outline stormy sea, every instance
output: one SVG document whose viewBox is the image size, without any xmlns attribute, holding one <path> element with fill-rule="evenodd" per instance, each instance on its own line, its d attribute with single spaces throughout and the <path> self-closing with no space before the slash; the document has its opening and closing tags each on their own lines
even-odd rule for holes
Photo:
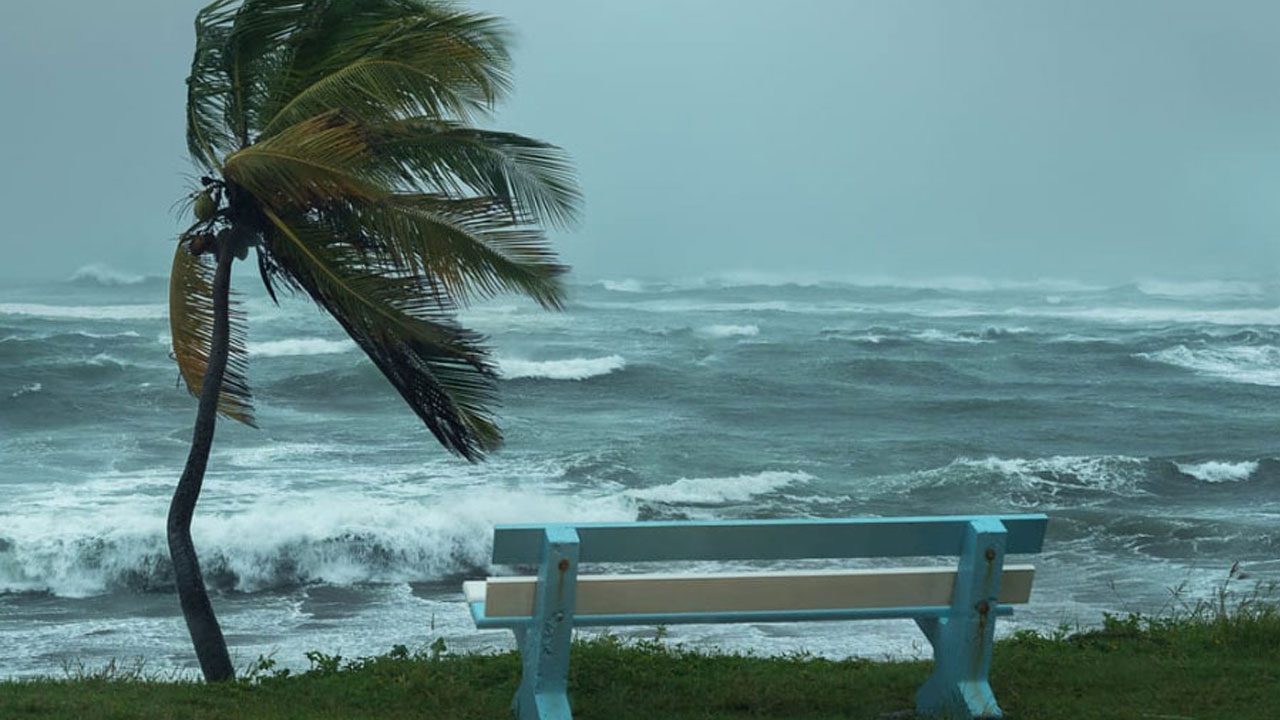
<svg viewBox="0 0 1280 720">
<path fill-rule="evenodd" d="M 1280 286 L 1239 281 L 1139 282 L 1117 285 L 979 280 L 818 282 L 734 275 L 676 281 L 575 279 L 566 311 L 551 314 L 523 301 L 498 299 L 464 310 L 462 322 L 489 335 L 499 370 L 506 447 L 482 464 L 468 464 L 445 453 L 337 325 L 301 298 L 270 302 L 251 271 L 236 276 L 249 322 L 249 352 L 260 430 L 221 422 L 193 532 L 237 666 L 270 655 L 282 667 L 305 667 L 308 649 L 352 657 L 443 641 L 450 651 L 512 648 L 509 633 L 474 631 L 460 595 L 461 580 L 484 576 L 494 522 L 872 516 L 1041 511 L 1051 518 L 1031 603 L 998 627 L 1011 630 L 1097 624 L 1104 612 L 1169 612 L 1214 595 L 1239 562 L 1228 590 L 1245 592 L 1280 575 Z M 60 675 L 68 668 L 134 660 L 156 670 L 195 667 L 171 582 L 163 531 L 167 503 L 186 454 L 195 408 L 170 358 L 165 281 L 94 266 L 58 282 L 5 284 L 0 293 L 0 677 Z M 909 621 L 845 624 L 677 626 L 670 640 L 703 649 L 902 657 L 922 653 L 925 642 Z"/>
</svg>

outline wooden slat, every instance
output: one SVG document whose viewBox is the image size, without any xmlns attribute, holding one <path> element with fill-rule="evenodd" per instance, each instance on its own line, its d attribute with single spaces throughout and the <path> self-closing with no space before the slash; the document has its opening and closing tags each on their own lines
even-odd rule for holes
<svg viewBox="0 0 1280 720">
<path fill-rule="evenodd" d="M 819 519 L 703 522 L 567 523 L 577 530 L 581 543 L 580 562 L 617 562 L 725 560 L 773 560 L 811 558 L 853 558 L 958 555 L 967 525 L 975 516 L 928 516 L 911 518 Z M 545 524 L 498 525 L 495 529 L 493 557 L 494 564 L 535 564 L 539 561 Z M 1007 553 L 1038 553 L 1041 549 L 1048 516 L 1040 514 L 994 516 L 1005 524 Z"/>
<path fill-rule="evenodd" d="M 941 606 L 949 605 L 956 574 L 955 568 L 931 567 L 829 571 L 701 575 L 646 574 L 578 576 L 576 615 L 612 615 L 678 613 L 715 613 Z M 468 603 L 485 602 L 485 617 L 529 616 L 532 611 L 536 577 L 497 577 L 463 583 Z M 1005 604 L 1027 603 L 1035 570 L 1032 565 L 1009 565 L 1004 568 L 998 602 Z"/>
</svg>

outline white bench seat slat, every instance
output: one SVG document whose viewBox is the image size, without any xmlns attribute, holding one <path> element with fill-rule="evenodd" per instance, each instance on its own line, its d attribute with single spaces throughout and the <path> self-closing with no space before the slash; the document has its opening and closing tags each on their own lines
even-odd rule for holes
<svg viewBox="0 0 1280 720">
<path fill-rule="evenodd" d="M 582 615 L 619 615 L 677 613 L 754 612 L 869 608 L 949 606 L 957 570 L 947 567 L 911 567 L 905 568 L 686 575 L 670 574 L 579 575 L 574 613 Z M 532 616 L 537 577 L 518 577 L 493 577 L 483 581 L 467 581 L 463 589 L 468 603 L 485 602 L 485 618 Z M 1034 572 L 1034 565 L 1004 565 L 998 601 L 1003 604 L 1028 603 Z"/>
</svg>

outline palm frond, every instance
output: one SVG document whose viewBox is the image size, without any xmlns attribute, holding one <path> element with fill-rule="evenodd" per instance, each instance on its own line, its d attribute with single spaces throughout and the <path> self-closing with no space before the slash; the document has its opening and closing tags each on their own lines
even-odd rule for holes
<svg viewBox="0 0 1280 720">
<path fill-rule="evenodd" d="M 202 389 L 212 341 L 214 322 L 213 280 L 214 268 L 209 255 L 193 256 L 189 250 L 188 240 L 183 239 L 176 248 L 170 277 L 169 314 L 173 353 L 181 376 L 190 392 L 198 397 Z M 218 409 L 220 414 L 256 428 L 251 394 L 247 380 L 247 352 L 243 312 L 233 306 L 230 312 L 231 327 L 227 368 L 219 394 Z"/>
<path fill-rule="evenodd" d="M 235 138 L 225 122 L 226 102 L 232 90 L 231 80 L 225 69 L 226 45 L 231 30 L 230 22 L 234 14 L 234 0 L 217 0 L 197 13 L 195 21 L 196 45 L 190 73 L 187 79 L 187 141 L 189 154 L 197 164 L 211 171 L 221 167 L 220 157 L 236 148 Z"/>
<path fill-rule="evenodd" d="M 372 127 L 370 142 L 381 163 L 392 166 L 399 172 L 402 183 L 416 186 L 428 192 L 452 195 L 467 194 L 493 198 L 503 203 L 518 219 L 567 226 L 576 219 L 581 202 L 572 164 L 564 151 L 557 146 L 516 134 L 477 129 L 423 117 L 418 117 Z"/>
<path fill-rule="evenodd" d="M 382 263 L 432 280 L 454 301 L 463 305 L 475 298 L 488 298 L 503 292 L 525 293 L 546 308 L 557 309 L 563 306 L 564 288 L 560 280 L 568 268 L 559 263 L 540 228 L 513 223 L 502 203 L 492 198 L 453 199 L 438 195 L 394 195 L 375 202 L 355 201 L 346 206 L 326 209 L 321 215 L 335 235 L 349 234 L 352 228 L 360 228 L 359 247 L 368 254 L 377 255 Z"/>
<path fill-rule="evenodd" d="M 318 13 L 315 32 L 297 36 L 288 71 L 280 76 L 284 85 L 275 89 L 278 104 L 260 131 L 265 137 L 305 118 L 338 107 L 367 123 L 420 114 L 463 119 L 486 112 L 510 86 L 508 40 L 506 30 L 498 19 L 458 10 L 442 3 L 401 0 L 368 0 L 357 3 L 335 3 L 325 12 Z"/>
<path fill-rule="evenodd" d="M 367 136 L 360 126 L 345 119 L 341 113 L 335 111 L 303 121 L 275 136 L 238 151 L 226 159 L 224 176 L 248 190 L 261 200 L 278 209 L 291 206 L 300 208 L 353 197 L 369 199 L 385 196 L 391 191 L 384 185 L 389 178 L 377 165 L 370 163 L 372 156 Z"/>
<path fill-rule="evenodd" d="M 298 216 L 286 220 L 269 209 L 265 211 L 276 231 L 267 241 L 272 258 L 291 279 L 340 323 L 444 447 L 468 459 L 476 460 L 501 443 L 501 435 L 488 409 L 496 402 L 496 374 L 478 333 L 461 328 L 453 321 L 449 299 L 421 277 L 382 263 L 359 247 Z"/>
</svg>

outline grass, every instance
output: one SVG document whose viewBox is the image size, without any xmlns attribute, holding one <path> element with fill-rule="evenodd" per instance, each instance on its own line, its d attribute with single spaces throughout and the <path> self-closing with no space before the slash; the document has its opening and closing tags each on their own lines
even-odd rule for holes
<svg viewBox="0 0 1280 720">
<path fill-rule="evenodd" d="M 1215 599 L 1160 616 L 1106 616 L 1100 629 L 1071 632 L 1067 627 L 1051 633 L 1021 632 L 996 644 L 991 683 L 1007 715 L 1017 720 L 1118 719 L 1184 720 L 1189 719 L 1272 720 L 1280 709 L 1280 611 L 1260 590 L 1239 599 L 1224 588 Z M 309 652 L 310 670 L 299 675 L 276 669 L 270 660 L 261 660 L 237 683 L 219 686 L 147 675 L 141 668 L 112 666 L 95 672 L 72 668 L 67 678 L 0 683 L 0 719 L 47 718 L 200 718 L 238 720 L 298 718 L 505 718 L 519 675 L 519 657 L 512 653 L 492 655 L 448 654 L 440 642 L 417 653 L 400 646 L 383 656 L 350 660 Z M 575 644 L 569 694 L 577 719 L 682 718 L 877 718 L 912 708 L 915 690 L 928 674 L 929 663 L 823 659 L 803 655 L 775 657 L 696 652 L 658 640 L 628 642 L 607 635 Z M 857 625 L 849 624 L 851 644 L 856 643 Z"/>
</svg>

